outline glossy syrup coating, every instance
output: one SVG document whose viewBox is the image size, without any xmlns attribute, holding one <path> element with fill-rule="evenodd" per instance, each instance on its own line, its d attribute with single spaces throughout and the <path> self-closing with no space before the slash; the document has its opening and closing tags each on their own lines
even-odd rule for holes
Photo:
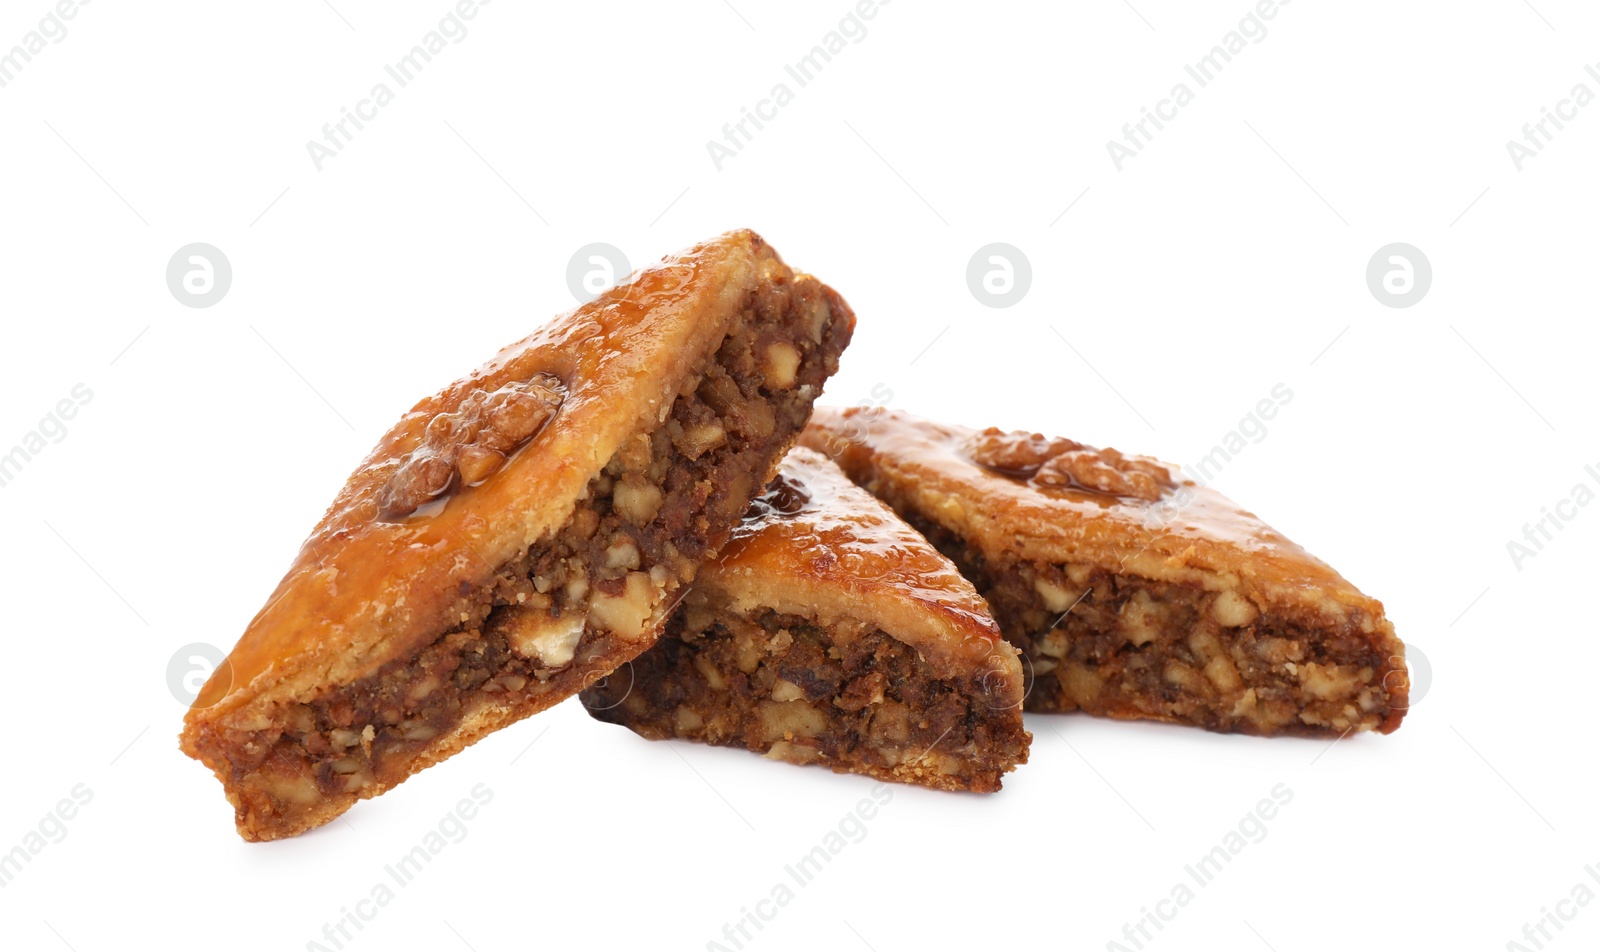
<svg viewBox="0 0 1600 952">
<path fill-rule="evenodd" d="M 695 585 L 720 593 L 736 611 L 753 612 L 763 609 L 817 618 L 824 625 L 843 619 L 865 622 L 916 648 L 941 677 L 956 678 L 980 667 L 993 672 L 989 679 L 998 697 L 1021 704 L 1022 674 L 1015 650 L 1005 642 L 982 597 L 943 555 L 871 494 L 856 486 L 824 455 L 798 447 L 787 454 L 769 491 L 759 498 L 718 559 L 704 567 Z"/>
<path fill-rule="evenodd" d="M 854 481 L 960 536 L 995 563 L 1029 560 L 1056 563 L 1086 563 L 1166 581 L 1194 582 L 1210 588 L 1236 588 L 1261 605 L 1288 602 L 1340 619 L 1355 610 L 1386 626 L 1381 603 L 1363 594 L 1326 564 L 1217 491 L 1182 477 L 1180 469 L 1146 457 L 1116 455 L 1119 467 L 1136 460 L 1137 471 L 1167 476 L 1154 498 L 1041 482 L 1036 475 L 983 464 L 985 438 L 995 433 L 939 423 L 888 409 L 817 407 L 801 443 L 832 457 Z M 1079 451 L 1084 444 L 1060 441 Z"/>
<path fill-rule="evenodd" d="M 1222 730 L 1340 737 L 1356 724 L 1386 733 L 1397 729 L 1408 708 L 1409 681 L 1404 648 L 1379 601 L 1364 594 L 1327 565 L 1221 494 L 1182 476 L 1179 467 L 1039 435 L 976 431 L 882 409 L 837 410 L 818 407 L 801 443 L 835 458 L 845 473 L 920 528 L 943 539 L 959 562 L 976 573 L 1012 641 L 1022 647 L 1050 690 L 1029 693 L 1030 711 L 1085 710 L 1110 716 L 1172 720 Z M 1096 577 L 1119 581 L 1101 586 L 1101 597 L 1142 588 L 1173 593 L 1177 618 L 1187 605 L 1205 607 L 1209 618 L 1195 627 L 1154 632 L 1147 628 L 1149 600 L 1107 617 L 1099 603 L 1063 625 Z M 1144 645 L 1156 635 L 1177 666 L 1151 671 L 1109 646 L 1128 642 Z M 1200 682 L 1180 663 L 1196 651 L 1211 666 Z M 1206 708 L 1207 682 L 1234 703 Z M 1249 644 L 1223 644 L 1210 631 L 1214 627 L 1233 639 L 1237 630 Z M 1188 694 L 1180 709 L 1172 684 L 1183 684 Z M 1254 681 L 1246 687 L 1237 672 L 1248 669 Z M 1053 463 L 1061 473 L 1045 479 Z M 1067 629 L 1085 633 L 1075 642 Z"/>
<path fill-rule="evenodd" d="M 1001 790 L 1003 775 L 1027 761 L 1031 738 L 1022 721 L 1025 686 L 1018 650 L 1006 641 L 979 593 L 932 544 L 818 453 L 798 447 L 789 453 L 718 559 L 705 565 L 663 639 L 633 662 L 627 682 L 614 678 L 582 695 L 592 717 L 628 727 L 647 739 L 677 739 L 748 749 L 772 759 L 942 790 L 987 793 Z"/>
<path fill-rule="evenodd" d="M 490 581 L 498 567 L 565 523 L 588 483 L 629 436 L 663 419 L 689 376 L 711 357 L 753 289 L 767 279 L 815 280 L 791 272 L 757 234 L 737 230 L 643 269 L 588 304 L 566 313 L 406 413 L 353 473 L 273 594 L 202 691 L 186 719 L 183 749 L 197 757 L 197 736 L 211 727 L 248 731 L 263 726 L 274 704 L 308 699 L 329 684 L 349 683 L 419 649 L 458 621 L 468 592 Z M 461 480 L 408 516 L 385 510 L 385 491 L 443 418 L 461 414 L 475 399 L 521 385 L 557 395 L 555 412 L 524 443 L 503 447 L 510 455 L 473 486 Z M 848 318 L 848 307 L 825 287 L 816 306 Z"/>
</svg>

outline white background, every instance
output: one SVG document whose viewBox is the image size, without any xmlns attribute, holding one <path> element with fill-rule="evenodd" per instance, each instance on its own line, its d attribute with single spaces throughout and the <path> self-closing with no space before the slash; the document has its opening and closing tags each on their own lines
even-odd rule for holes
<svg viewBox="0 0 1600 952">
<path fill-rule="evenodd" d="M 1516 567 L 1506 547 L 1600 465 L 1593 410 L 1598 104 L 1589 106 L 1518 172 L 1504 144 L 1564 98 L 1600 57 L 1600 13 L 1577 1 L 1293 3 L 1119 173 L 1105 150 L 1251 9 L 1249 2 L 891 3 L 741 151 L 716 170 L 706 148 L 852 9 L 848 0 L 793 5 L 757 0 L 490 6 L 320 172 L 305 149 L 452 8 L 446 1 L 131 6 L 100 0 L 0 89 L 0 453 L 19 443 L 80 382 L 94 397 L 0 493 L 5 643 L 0 853 L 20 843 L 77 783 L 94 797 L 0 894 L 6 949 L 305 949 L 479 783 L 494 799 L 346 949 L 704 948 L 759 900 L 873 788 L 873 782 L 702 747 L 646 743 L 567 704 L 490 738 L 315 834 L 264 846 L 241 843 L 216 781 L 175 749 L 183 709 L 166 686 L 168 659 L 190 642 L 231 647 L 349 471 L 401 411 L 572 303 L 565 270 L 577 247 L 608 241 L 637 265 L 723 230 L 748 225 L 851 300 L 861 324 L 828 401 L 869 400 L 952 421 L 1041 430 L 1184 462 L 1204 456 L 1279 382 L 1294 398 L 1215 483 L 1378 597 L 1433 677 L 1399 733 L 1336 743 L 1219 736 L 1170 727 L 1031 715 L 1032 761 L 989 798 L 901 788 L 852 843 L 743 947 L 747 949 L 1106 948 L 1279 783 L 1294 800 L 1148 944 L 1150 949 L 1501 949 L 1582 882 L 1600 853 L 1593 803 L 1594 573 L 1600 506 L 1583 507 L 1542 552 Z M 218 245 L 232 262 L 233 287 L 213 308 L 183 307 L 164 284 L 168 258 L 191 241 Z M 1421 303 L 1399 310 L 1377 302 L 1363 277 L 1373 251 L 1397 240 L 1423 249 L 1435 278 Z M 1020 304 L 990 309 L 968 292 L 965 268 L 976 248 L 999 240 L 1024 250 L 1034 279 Z M 35 29 L 48 0 L 5 0 L 0 51 Z M 1600 942 L 1600 910 L 1568 904 L 1559 949 Z"/>
</svg>

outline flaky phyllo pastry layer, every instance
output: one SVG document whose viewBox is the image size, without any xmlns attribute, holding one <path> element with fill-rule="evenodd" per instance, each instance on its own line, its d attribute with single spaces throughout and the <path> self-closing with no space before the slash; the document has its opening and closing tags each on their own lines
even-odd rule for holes
<svg viewBox="0 0 1600 952">
<path fill-rule="evenodd" d="M 1407 709 L 1408 684 L 1403 648 L 1379 602 L 1361 593 L 1334 570 L 1219 493 L 1179 476 L 1160 461 L 1037 434 L 947 426 L 893 411 L 818 409 L 802 443 L 835 458 L 849 477 L 885 501 L 952 559 L 987 600 L 1007 638 L 1023 652 L 1031 678 L 1026 706 L 1029 711 L 1069 711 L 1186 723 L 1220 731 L 1328 736 L 1397 729 Z"/>
<path fill-rule="evenodd" d="M 632 663 L 630 671 L 585 691 L 584 702 L 596 718 L 622 724 L 651 739 L 680 738 L 759 751 L 773 758 L 947 790 L 996 791 L 1004 774 L 1026 761 L 1030 737 L 1022 722 L 1023 676 L 1016 649 L 1006 643 L 983 601 L 951 563 L 879 501 L 849 482 L 834 464 L 813 451 L 794 449 L 719 558 L 706 565 L 659 643 Z"/>
<path fill-rule="evenodd" d="M 358 468 L 304 546 L 290 571 L 198 698 L 186 719 L 181 745 L 221 779 L 245 839 L 275 839 L 317 826 L 496 730 L 571 696 L 647 649 L 702 563 L 719 549 L 793 442 L 853 330 L 854 316 L 836 293 L 809 276 L 795 273 L 756 234 L 741 230 L 668 258 L 548 325 L 407 413 Z"/>
</svg>

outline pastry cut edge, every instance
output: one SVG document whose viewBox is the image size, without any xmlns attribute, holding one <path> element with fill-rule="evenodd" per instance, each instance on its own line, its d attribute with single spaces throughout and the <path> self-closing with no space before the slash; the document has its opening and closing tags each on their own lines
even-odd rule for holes
<svg viewBox="0 0 1600 952">
<path fill-rule="evenodd" d="M 702 562 L 720 548 L 797 434 L 853 331 L 854 315 L 834 291 L 792 270 L 753 232 L 739 230 L 665 259 L 541 329 L 406 414 L 350 478 L 283 581 L 189 710 L 181 740 L 183 750 L 213 769 L 235 809 L 238 832 L 248 840 L 277 839 L 321 825 L 490 733 L 576 693 L 647 648 Z"/>
<path fill-rule="evenodd" d="M 1102 716 L 1186 723 L 1216 731 L 1337 737 L 1360 731 L 1391 732 L 1399 727 L 1410 703 L 1405 651 L 1379 601 L 1361 593 L 1337 572 L 1219 493 L 1158 461 L 1030 433 L 952 427 L 891 410 L 817 408 L 801 443 L 833 457 L 852 479 L 888 503 L 955 562 L 985 596 L 1008 639 L 1022 650 L 1030 671 L 1029 712 L 1083 711 Z"/>
<path fill-rule="evenodd" d="M 595 718 L 624 725 L 650 739 L 674 738 L 748 749 L 781 760 L 946 790 L 995 791 L 1005 773 L 1026 760 L 1030 737 L 1022 723 L 1023 678 L 1016 650 L 1003 640 L 982 599 L 945 558 L 878 501 L 854 485 L 827 459 L 803 448 L 792 451 L 719 560 L 707 565 L 657 644 L 617 675 L 583 693 L 583 701 Z"/>
</svg>

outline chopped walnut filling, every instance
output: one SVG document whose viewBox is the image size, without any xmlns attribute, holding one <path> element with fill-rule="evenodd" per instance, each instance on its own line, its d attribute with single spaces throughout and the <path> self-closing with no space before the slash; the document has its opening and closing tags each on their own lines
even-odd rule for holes
<svg viewBox="0 0 1600 952">
<path fill-rule="evenodd" d="M 1060 567 L 1035 563 L 1020 569 L 1018 577 L 1034 579 L 1029 591 L 1001 583 L 989 597 L 1007 631 L 1027 631 L 1024 649 L 1032 661 L 1038 709 L 1081 710 L 1113 716 L 1180 720 L 1215 729 L 1265 734 L 1338 732 L 1379 727 L 1388 710 L 1388 691 L 1382 680 L 1386 659 L 1353 628 L 1331 632 L 1280 615 L 1264 613 L 1238 593 L 1140 579 L 1079 565 Z M 1073 599 L 1064 616 L 1040 591 L 1059 588 Z"/>
<path fill-rule="evenodd" d="M 676 737 L 761 752 L 778 759 L 941 788 L 987 791 L 999 789 L 1001 775 L 1026 759 L 1028 737 L 1015 713 L 989 695 L 982 670 L 964 679 L 942 679 L 933 674 L 916 650 L 868 624 L 844 623 L 824 628 L 811 619 L 762 609 L 746 615 L 729 611 L 716 594 L 692 591 L 658 644 L 635 661 L 632 679 L 591 689 L 583 698 L 596 718 L 625 725 L 652 739 Z"/>
<path fill-rule="evenodd" d="M 1378 729 L 1390 713 L 1390 683 L 1384 680 L 1394 662 L 1364 637 L 1357 617 L 1336 624 L 1320 616 L 1299 616 L 1262 609 L 1234 590 L 1210 591 L 1198 585 L 1161 582 L 1085 564 L 1058 565 L 1028 561 L 993 565 L 944 529 L 913 518 L 912 523 L 961 568 L 986 598 L 1006 637 L 1026 654 L 1033 679 L 1025 706 L 1031 711 L 1084 711 L 1105 716 L 1180 721 L 1215 730 L 1264 734 L 1336 735 L 1351 730 Z"/>
<path fill-rule="evenodd" d="M 1159 500 L 1164 490 L 1175 485 L 1167 467 L 1149 458 L 1125 455 L 1112 448 L 1097 448 L 1063 438 L 1047 438 L 1040 434 L 1021 431 L 1005 432 L 991 426 L 973 439 L 971 455 L 977 463 L 1018 479 L 1030 480 L 1038 486 L 1082 489 L 1151 501 Z"/>
</svg>

